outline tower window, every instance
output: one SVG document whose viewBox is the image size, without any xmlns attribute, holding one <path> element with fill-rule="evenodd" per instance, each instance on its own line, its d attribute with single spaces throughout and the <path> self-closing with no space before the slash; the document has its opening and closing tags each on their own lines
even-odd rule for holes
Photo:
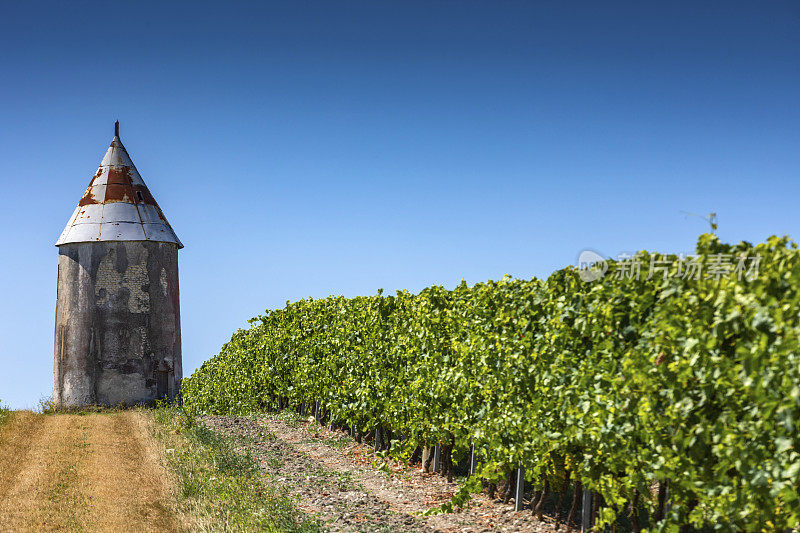
<svg viewBox="0 0 800 533">
<path fill-rule="evenodd" d="M 140 202 L 144 202 L 143 196 L 141 192 L 142 191 L 137 191 L 137 195 L 138 199 Z"/>
</svg>

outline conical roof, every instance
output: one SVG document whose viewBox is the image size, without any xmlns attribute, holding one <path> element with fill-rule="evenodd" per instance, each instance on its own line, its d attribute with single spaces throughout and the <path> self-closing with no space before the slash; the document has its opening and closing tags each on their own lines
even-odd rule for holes
<svg viewBox="0 0 800 533">
<path fill-rule="evenodd" d="M 56 244 L 58 246 L 70 243 L 100 241 L 150 241 L 175 243 L 179 249 L 183 246 L 138 172 L 120 139 L 117 122 L 115 129 L 115 135 L 98 169 Z"/>
</svg>

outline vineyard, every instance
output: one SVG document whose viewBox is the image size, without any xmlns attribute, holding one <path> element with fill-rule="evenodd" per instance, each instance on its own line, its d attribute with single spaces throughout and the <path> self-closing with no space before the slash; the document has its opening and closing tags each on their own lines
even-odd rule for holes
<svg viewBox="0 0 800 533">
<path fill-rule="evenodd" d="M 691 275 L 679 259 L 641 252 L 634 256 L 643 273 L 634 277 L 612 261 L 606 277 L 587 283 L 575 267 L 556 271 L 547 280 L 506 278 L 448 290 L 435 285 L 418 293 L 301 300 L 250 320 L 251 328 L 237 331 L 221 351 L 182 383 L 182 395 L 188 409 L 209 414 L 243 414 L 275 408 L 318 405 L 318 418 L 361 435 L 374 434 L 395 455 L 418 461 L 420 449 L 438 445 L 444 471 L 476 449 L 477 470 L 453 501 L 462 504 L 470 490 L 511 478 L 521 465 L 535 504 L 555 495 L 573 510 L 583 489 L 592 491 L 598 504 L 597 527 L 622 519 L 634 529 L 673 531 L 701 528 L 748 531 L 783 530 L 800 526 L 800 345 L 800 252 L 790 239 L 773 237 L 760 244 L 723 245 L 713 234 L 700 237 Z M 759 269 L 742 275 L 736 259 L 759 257 Z M 646 272 L 654 264 L 662 266 L 655 276 Z M 720 269 L 722 259 L 730 260 L 731 268 Z"/>
</svg>

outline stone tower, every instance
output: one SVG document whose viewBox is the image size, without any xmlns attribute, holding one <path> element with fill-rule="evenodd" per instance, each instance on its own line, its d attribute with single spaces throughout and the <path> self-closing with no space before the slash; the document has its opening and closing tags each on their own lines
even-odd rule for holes
<svg viewBox="0 0 800 533">
<path fill-rule="evenodd" d="M 149 403 L 162 398 L 174 398 L 179 389 L 182 376 L 178 265 L 178 249 L 183 247 L 137 170 L 120 140 L 117 122 L 114 137 L 86 191 L 56 244 L 59 250 L 54 369 L 54 404 L 64 407 Z"/>
</svg>

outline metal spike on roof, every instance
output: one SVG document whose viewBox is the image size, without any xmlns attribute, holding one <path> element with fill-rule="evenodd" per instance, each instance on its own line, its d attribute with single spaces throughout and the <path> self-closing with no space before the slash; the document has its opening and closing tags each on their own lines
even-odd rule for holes
<svg viewBox="0 0 800 533">
<path fill-rule="evenodd" d="M 138 172 L 119 137 L 119 125 L 118 120 L 115 124 L 115 135 L 98 169 L 56 244 L 58 246 L 70 243 L 100 241 L 150 241 L 175 243 L 179 249 L 183 246 Z"/>
</svg>

